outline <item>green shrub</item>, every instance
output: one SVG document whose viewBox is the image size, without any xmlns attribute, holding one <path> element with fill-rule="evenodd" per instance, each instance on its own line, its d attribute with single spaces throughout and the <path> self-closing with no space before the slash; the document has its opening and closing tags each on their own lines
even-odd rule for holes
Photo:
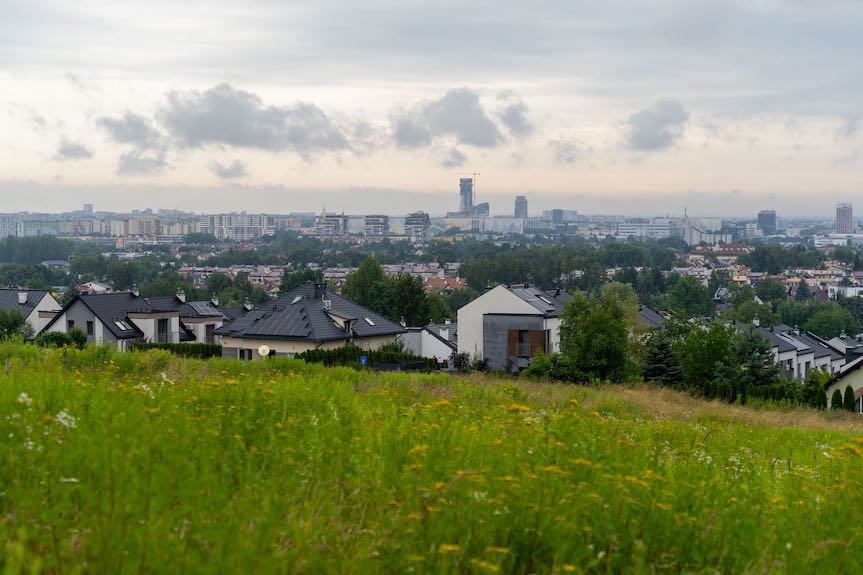
<svg viewBox="0 0 863 575">
<path fill-rule="evenodd" d="M 853 388 L 849 385 L 847 385 L 844 392 L 844 400 L 843 405 L 846 410 L 853 411 L 855 402 L 855 396 Z"/>
<path fill-rule="evenodd" d="M 222 358 L 222 346 L 217 344 L 176 343 L 138 342 L 132 347 L 132 351 L 161 350 L 167 351 L 175 355 L 192 358 L 207 359 L 215 357 Z"/>
<path fill-rule="evenodd" d="M 843 398 L 842 393 L 839 389 L 835 389 L 831 397 L 830 406 L 830 410 L 841 409 L 844 407 L 843 402 Z"/>
<path fill-rule="evenodd" d="M 435 359 L 417 356 L 412 353 L 380 350 L 365 350 L 353 345 L 349 345 L 330 350 L 309 350 L 299 354 L 295 357 L 310 363 L 320 363 L 326 366 L 351 366 L 360 367 L 360 357 L 366 355 L 369 367 L 379 363 L 422 362 L 425 369 L 433 370 L 439 367 Z"/>
</svg>

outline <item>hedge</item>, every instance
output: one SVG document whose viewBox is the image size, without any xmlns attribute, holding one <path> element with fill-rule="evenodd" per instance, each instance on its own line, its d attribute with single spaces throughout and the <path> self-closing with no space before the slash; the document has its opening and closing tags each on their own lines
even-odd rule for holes
<svg viewBox="0 0 863 575">
<path fill-rule="evenodd" d="M 132 351 L 144 351 L 152 349 L 166 350 L 178 356 L 204 359 L 215 357 L 222 358 L 222 346 L 217 344 L 174 343 L 148 342 L 138 342 L 133 345 Z"/>
<path fill-rule="evenodd" d="M 400 364 L 410 362 L 421 363 L 425 369 L 434 370 L 439 368 L 436 359 L 422 357 L 409 353 L 372 350 L 364 350 L 357 346 L 350 345 L 330 350 L 310 350 L 296 355 L 296 359 L 301 359 L 309 363 L 320 363 L 326 366 L 360 366 L 360 356 L 366 355 L 368 364 L 371 368 L 376 364 Z"/>
</svg>

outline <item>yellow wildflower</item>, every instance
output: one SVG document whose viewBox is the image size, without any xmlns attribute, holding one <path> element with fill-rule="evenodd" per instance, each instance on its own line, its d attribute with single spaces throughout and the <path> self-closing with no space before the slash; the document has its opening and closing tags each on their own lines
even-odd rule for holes
<svg viewBox="0 0 863 575">
<path fill-rule="evenodd" d="M 556 465 L 550 465 L 542 468 L 542 471 L 544 471 L 548 473 L 559 474 L 563 474 L 565 473 L 561 468 Z"/>
<path fill-rule="evenodd" d="M 460 552 L 460 546 L 457 544 L 441 544 L 438 548 L 438 553 L 445 554 L 456 553 Z"/>
<path fill-rule="evenodd" d="M 498 572 L 500 567 L 490 562 L 479 559 L 471 559 L 471 563 L 476 566 L 489 571 L 494 572 Z"/>
<path fill-rule="evenodd" d="M 513 403 L 508 407 L 509 411 L 516 412 L 526 412 L 530 411 L 530 407 L 523 405 Z"/>
<path fill-rule="evenodd" d="M 432 407 L 443 407 L 450 406 L 451 402 L 449 400 L 445 399 L 441 399 L 432 403 Z"/>
<path fill-rule="evenodd" d="M 510 551 L 510 549 L 506 547 L 494 546 L 487 546 L 486 551 L 490 553 L 504 554 L 508 554 Z"/>
<path fill-rule="evenodd" d="M 428 449 L 428 445 L 424 444 L 423 444 L 415 446 L 409 452 L 410 455 L 422 454 L 426 453 Z"/>
<path fill-rule="evenodd" d="M 570 564 L 563 564 L 562 568 L 564 572 L 574 572 L 576 571 L 576 567 L 574 565 Z"/>
</svg>

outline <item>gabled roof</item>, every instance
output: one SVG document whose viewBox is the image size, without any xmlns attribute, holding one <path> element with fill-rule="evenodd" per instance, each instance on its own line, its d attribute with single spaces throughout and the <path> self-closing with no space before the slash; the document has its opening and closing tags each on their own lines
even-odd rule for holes
<svg viewBox="0 0 863 575">
<path fill-rule="evenodd" d="M 815 358 L 822 358 L 830 355 L 831 361 L 844 359 L 846 357 L 833 348 L 823 340 L 810 332 L 795 334 L 790 336 L 805 343 L 814 352 Z"/>
<path fill-rule="evenodd" d="M 422 328 L 433 336 L 453 349 L 457 351 L 458 337 L 458 323 L 450 323 L 448 324 L 430 324 Z M 441 334 L 441 330 L 445 330 L 448 337 L 444 338 Z"/>
<path fill-rule="evenodd" d="M 151 313 L 155 311 L 146 299 L 129 292 L 116 292 L 114 293 L 92 294 L 82 294 L 75 297 L 63 307 L 62 312 L 58 314 L 43 328 L 43 332 L 47 331 L 69 308 L 79 301 L 88 308 L 117 339 L 127 339 L 143 337 L 143 333 L 127 316 L 131 313 Z"/>
<path fill-rule="evenodd" d="M 353 337 L 364 338 L 404 333 L 405 329 L 393 322 L 328 290 L 324 291 L 324 298 L 315 296 L 315 285 L 309 281 L 274 300 L 265 303 L 215 330 L 216 335 L 240 338 L 301 340 L 316 342 L 343 340 Z M 334 318 L 350 320 L 351 332 L 341 327 Z M 329 300 L 329 309 L 325 308 L 324 299 Z"/>
<path fill-rule="evenodd" d="M 542 290 L 534 286 L 525 285 L 516 285 L 506 286 L 506 289 L 527 303 L 533 306 L 547 318 L 558 317 L 563 311 L 566 305 L 570 300 L 572 296 L 567 292 L 563 290 L 547 291 Z"/>
<path fill-rule="evenodd" d="M 17 310 L 26 319 L 48 292 L 44 290 L 8 289 L 0 289 L 0 310 Z M 23 304 L 19 304 L 19 292 L 27 293 L 27 301 Z"/>
</svg>

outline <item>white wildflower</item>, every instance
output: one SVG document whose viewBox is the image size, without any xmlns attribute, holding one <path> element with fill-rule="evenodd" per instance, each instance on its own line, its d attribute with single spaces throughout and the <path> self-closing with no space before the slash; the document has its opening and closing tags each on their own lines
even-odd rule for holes
<svg viewBox="0 0 863 575">
<path fill-rule="evenodd" d="M 61 483 L 79 483 L 79 479 L 74 477 L 61 477 L 60 480 Z"/>
<path fill-rule="evenodd" d="M 58 424 L 64 427 L 71 429 L 76 427 L 77 423 L 76 418 L 69 414 L 67 410 L 63 408 L 55 417 L 55 419 Z"/>
<path fill-rule="evenodd" d="M 27 406 L 31 406 L 33 401 L 31 397 L 25 392 L 21 392 L 17 398 L 17 403 Z"/>
<path fill-rule="evenodd" d="M 35 444 L 32 440 L 28 439 L 24 442 L 23 446 L 24 444 L 25 449 L 29 450 L 33 450 L 35 448 Z"/>
</svg>

